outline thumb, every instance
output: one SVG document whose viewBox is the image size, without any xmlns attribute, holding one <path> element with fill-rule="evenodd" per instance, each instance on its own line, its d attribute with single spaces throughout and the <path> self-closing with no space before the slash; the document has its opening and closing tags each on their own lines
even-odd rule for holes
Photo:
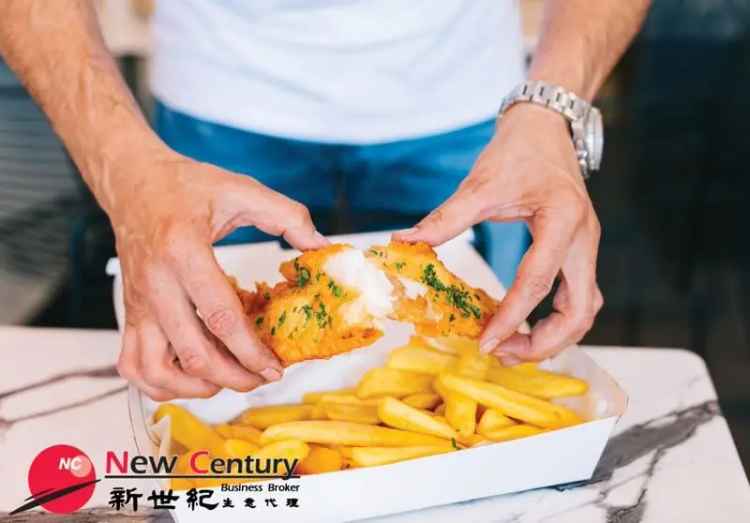
<svg viewBox="0 0 750 523">
<path fill-rule="evenodd" d="M 393 236 L 394 240 L 409 242 L 425 242 L 431 245 L 439 245 L 455 237 L 480 221 L 480 215 L 481 207 L 477 201 L 466 192 L 459 190 L 411 229 L 397 232 Z"/>
<path fill-rule="evenodd" d="M 302 204 L 253 180 L 254 183 L 245 185 L 241 195 L 240 224 L 254 226 L 266 233 L 283 237 L 290 245 L 299 250 L 306 250 L 322 248 L 331 243 L 317 230 L 306 207 Z"/>
</svg>

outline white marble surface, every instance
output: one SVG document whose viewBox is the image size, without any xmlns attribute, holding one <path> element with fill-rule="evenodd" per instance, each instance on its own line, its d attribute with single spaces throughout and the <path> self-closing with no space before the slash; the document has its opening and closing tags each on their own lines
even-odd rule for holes
<svg viewBox="0 0 750 523">
<path fill-rule="evenodd" d="M 498 521 L 645 522 L 680 521 L 689 522 L 750 521 L 750 489 L 725 421 L 718 410 L 715 392 L 703 362 L 689 352 L 679 350 L 616 348 L 588 348 L 588 352 L 630 393 L 630 404 L 590 484 L 564 489 L 547 488 L 519 494 L 496 497 L 383 518 L 377 521 L 410 522 Z M 102 463 L 105 449 L 134 449 L 128 419 L 124 382 L 114 375 L 113 365 L 119 344 L 117 332 L 1 327 L 0 335 L 3 357 L 0 381 L 0 477 L 5 478 L 0 494 L 0 515 L 18 506 L 28 495 L 25 479 L 27 469 L 36 452 L 60 441 L 79 446 L 97 463 Z M 108 492 L 98 488 L 88 507 L 106 507 Z M 491 482 L 493 474 L 510 472 L 493 469 L 480 472 Z"/>
</svg>

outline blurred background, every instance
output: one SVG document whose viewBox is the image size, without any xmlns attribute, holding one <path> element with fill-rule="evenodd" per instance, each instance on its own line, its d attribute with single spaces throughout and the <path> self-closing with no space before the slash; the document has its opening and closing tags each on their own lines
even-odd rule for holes
<svg viewBox="0 0 750 523">
<path fill-rule="evenodd" d="M 706 360 L 747 471 L 750 464 L 750 252 L 746 200 L 750 195 L 750 177 L 744 156 L 750 149 L 750 4 L 747 0 L 658 0 L 654 5 L 641 33 L 598 97 L 607 128 L 604 167 L 588 184 L 603 227 L 598 279 L 607 303 L 584 344 L 688 348 Z M 115 328 L 110 279 L 103 274 L 105 261 L 114 254 L 113 236 L 104 214 L 93 200 L 43 116 L 5 67 L 0 66 L 0 324 Z M 118 59 L 124 75 L 147 113 L 152 105 L 147 79 L 149 56 L 149 16 L 153 7 L 149 0 L 99 0 L 100 18 L 107 42 Z M 533 55 L 542 1 L 522 0 L 527 53 Z M 349 232 L 347 224 L 332 223 L 324 233 Z M 550 306 L 545 302 L 535 314 L 542 315 Z"/>
</svg>

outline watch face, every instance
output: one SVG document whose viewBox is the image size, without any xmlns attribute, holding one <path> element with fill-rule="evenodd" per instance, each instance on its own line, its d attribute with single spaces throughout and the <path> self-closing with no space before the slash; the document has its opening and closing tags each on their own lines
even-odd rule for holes
<svg viewBox="0 0 750 523">
<path fill-rule="evenodd" d="M 587 150 L 589 154 L 588 159 L 590 169 L 595 170 L 599 169 L 601 162 L 603 150 L 603 125 L 600 111 L 592 106 L 586 117 L 584 125 L 584 138 Z"/>
</svg>

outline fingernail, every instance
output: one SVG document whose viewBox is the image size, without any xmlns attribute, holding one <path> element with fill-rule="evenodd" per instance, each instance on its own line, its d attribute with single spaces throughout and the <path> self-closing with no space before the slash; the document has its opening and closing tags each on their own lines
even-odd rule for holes
<svg viewBox="0 0 750 523">
<path fill-rule="evenodd" d="M 271 382 L 278 381 L 282 376 L 281 372 L 275 369 L 271 368 L 267 368 L 259 372 L 260 374 L 267 382 Z"/>
<path fill-rule="evenodd" d="M 498 344 L 499 340 L 497 337 L 492 337 L 480 343 L 480 353 L 488 353 Z"/>
</svg>

